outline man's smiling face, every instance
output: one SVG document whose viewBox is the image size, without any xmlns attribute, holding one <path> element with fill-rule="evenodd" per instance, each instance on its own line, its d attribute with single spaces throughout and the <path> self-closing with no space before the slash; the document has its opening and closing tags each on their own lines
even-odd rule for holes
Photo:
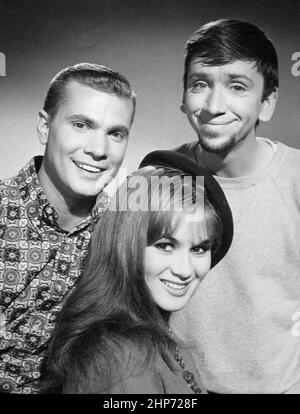
<svg viewBox="0 0 300 414">
<path fill-rule="evenodd" d="M 238 60 L 221 66 L 213 66 L 205 65 L 197 54 L 191 61 L 188 69 L 187 80 L 182 109 L 186 114 L 192 126 L 198 134 L 199 142 L 205 151 L 218 153 L 227 152 L 241 141 L 250 137 L 255 138 L 255 127 L 258 119 L 265 120 L 265 110 L 268 105 L 268 100 L 262 101 L 264 82 L 263 76 L 258 72 L 254 62 L 242 61 Z"/>
<path fill-rule="evenodd" d="M 41 111 L 40 122 L 43 126 L 40 135 L 41 144 L 46 144 L 46 150 L 39 176 L 46 193 L 50 192 L 56 196 L 60 196 L 71 201 L 82 199 L 93 199 L 117 173 L 124 157 L 127 144 L 129 131 L 132 121 L 133 105 L 131 100 L 91 88 L 72 80 L 66 85 L 64 98 L 52 120 L 45 111 Z"/>
</svg>

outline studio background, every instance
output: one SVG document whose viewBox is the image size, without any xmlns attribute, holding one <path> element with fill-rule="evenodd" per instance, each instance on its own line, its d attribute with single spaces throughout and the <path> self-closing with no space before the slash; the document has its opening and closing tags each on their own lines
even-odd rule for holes
<svg viewBox="0 0 300 414">
<path fill-rule="evenodd" d="M 42 106 L 49 82 L 53 75 L 64 67 L 80 62 L 94 62 L 106 65 L 124 74 L 132 84 L 138 96 L 136 116 L 123 166 L 130 171 L 135 169 L 144 155 L 153 149 L 167 149 L 197 138 L 184 115 L 180 111 L 184 54 L 184 46 L 187 39 L 201 24 L 220 18 L 237 18 L 246 20 L 260 26 L 270 34 L 279 55 L 280 71 L 280 84 L 279 101 L 272 121 L 259 127 L 258 135 L 275 139 L 300 149 L 299 124 L 300 78 L 292 74 L 292 55 L 300 50 L 300 0 L 221 1 L 215 0 L 36 0 L 0 0 L 0 51 L 6 55 L 6 76 L 0 77 L 1 106 L 0 111 L 1 138 L 0 143 L 0 178 L 13 176 L 33 155 L 42 154 L 45 149 L 39 144 L 35 128 L 38 111 Z"/>
</svg>

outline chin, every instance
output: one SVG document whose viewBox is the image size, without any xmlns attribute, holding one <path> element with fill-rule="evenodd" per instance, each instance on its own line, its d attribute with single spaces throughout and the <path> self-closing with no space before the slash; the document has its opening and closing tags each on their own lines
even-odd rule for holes
<svg viewBox="0 0 300 414">
<path fill-rule="evenodd" d="M 98 192 L 92 191 L 78 191 L 73 193 L 76 194 L 77 198 L 83 200 L 87 200 L 96 199 L 99 193 L 99 190 Z"/>
<path fill-rule="evenodd" d="M 236 142 L 234 138 L 224 138 L 218 137 L 220 138 L 215 137 L 217 138 L 199 138 L 199 142 L 201 146 L 206 152 L 215 153 L 224 153 L 228 152 L 235 146 Z"/>
<path fill-rule="evenodd" d="M 161 306 L 162 309 L 167 312 L 174 312 L 182 310 L 186 305 L 188 301 L 184 301 L 184 303 L 182 302 L 183 303 L 166 304 L 166 306 Z"/>
</svg>

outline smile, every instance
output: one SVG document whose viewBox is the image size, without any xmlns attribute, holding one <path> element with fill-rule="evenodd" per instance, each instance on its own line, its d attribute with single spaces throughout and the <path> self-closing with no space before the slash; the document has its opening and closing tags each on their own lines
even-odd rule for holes
<svg viewBox="0 0 300 414">
<path fill-rule="evenodd" d="M 225 126 L 233 124 L 236 121 L 234 120 L 226 122 L 222 121 L 224 122 L 209 122 L 203 123 L 203 125 L 212 126 L 212 127 Z"/>
<path fill-rule="evenodd" d="M 166 286 L 168 291 L 172 293 L 172 294 L 176 296 L 180 296 L 185 294 L 186 290 L 190 283 L 186 283 L 184 284 L 180 283 L 172 282 L 168 280 L 161 279 L 161 282 Z"/>
<path fill-rule="evenodd" d="M 176 283 L 164 280 L 161 281 L 167 286 L 173 289 L 178 290 L 183 290 L 187 285 L 178 284 Z"/>
<path fill-rule="evenodd" d="M 73 160 L 73 163 L 79 168 L 85 171 L 96 174 L 101 172 L 105 170 L 97 167 L 92 166 L 88 164 L 83 163 L 76 161 Z"/>
</svg>

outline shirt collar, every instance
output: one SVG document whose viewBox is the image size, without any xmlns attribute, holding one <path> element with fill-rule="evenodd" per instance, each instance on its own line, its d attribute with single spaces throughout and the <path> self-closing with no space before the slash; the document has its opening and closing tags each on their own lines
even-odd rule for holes
<svg viewBox="0 0 300 414">
<path fill-rule="evenodd" d="M 16 178 L 18 184 L 20 189 L 20 195 L 24 202 L 31 200 L 34 200 L 36 204 L 36 208 L 35 208 L 38 218 L 41 218 L 44 222 L 52 227 L 56 227 L 63 231 L 58 225 L 57 222 L 58 215 L 54 208 L 47 199 L 47 198 L 41 186 L 37 174 L 43 161 L 43 156 L 35 156 L 21 169 Z M 94 206 L 89 215 L 85 218 L 75 227 L 74 231 L 79 230 L 92 223 L 94 223 L 98 220 L 100 212 L 106 209 L 109 199 L 108 194 L 103 190 L 98 197 L 96 205 Z"/>
</svg>

